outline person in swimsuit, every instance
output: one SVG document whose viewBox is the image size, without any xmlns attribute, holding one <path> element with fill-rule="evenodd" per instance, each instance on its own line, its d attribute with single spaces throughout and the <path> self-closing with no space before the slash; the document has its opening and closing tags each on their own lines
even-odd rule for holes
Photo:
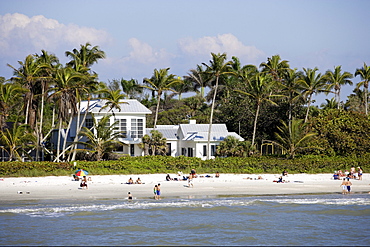
<svg viewBox="0 0 370 247">
<path fill-rule="evenodd" d="M 133 198 L 131 193 L 129 191 L 128 193 L 128 199 L 130 202 Z"/>
<path fill-rule="evenodd" d="M 345 178 L 343 178 L 343 180 L 341 184 L 342 190 L 342 194 L 347 194 L 348 190 L 347 192 L 347 184 Z"/>
<path fill-rule="evenodd" d="M 160 198 L 161 193 L 160 184 L 158 184 L 157 187 L 157 192 L 156 190 L 157 198 L 158 200 L 162 198 Z"/>
<path fill-rule="evenodd" d="M 352 183 L 348 180 L 350 179 L 348 177 L 347 180 L 346 184 L 348 193 L 352 192 L 351 191 L 351 187 Z"/>
<path fill-rule="evenodd" d="M 359 167 L 357 167 L 358 171 L 357 170 L 358 174 L 358 179 L 361 180 L 362 180 L 362 174 L 363 172 L 361 168 Z"/>
<path fill-rule="evenodd" d="M 157 196 L 157 185 L 155 185 L 154 188 L 153 193 L 154 191 L 154 199 L 157 200 L 158 199 Z"/>
</svg>

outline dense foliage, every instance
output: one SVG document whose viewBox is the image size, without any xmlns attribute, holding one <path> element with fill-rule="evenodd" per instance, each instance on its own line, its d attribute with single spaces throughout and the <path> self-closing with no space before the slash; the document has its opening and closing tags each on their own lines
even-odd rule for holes
<svg viewBox="0 0 370 247">
<path fill-rule="evenodd" d="M 72 163 L 50 162 L 0 162 L 0 176 L 6 177 L 13 176 L 51 176 L 72 175 L 77 168 L 82 168 L 88 171 L 90 176 L 99 175 L 122 174 L 146 174 L 169 173 L 177 173 L 179 170 L 185 174 L 192 169 L 196 169 L 199 174 L 211 174 L 216 172 L 225 173 L 257 174 L 262 173 L 280 174 L 284 169 L 290 173 L 331 173 L 339 169 L 343 171 L 348 170 L 353 166 L 356 167 L 360 166 L 365 172 L 370 170 L 370 165 L 368 161 L 370 159 L 370 155 L 365 155 L 360 157 L 342 157 L 338 158 L 315 156 L 307 156 L 294 159 L 286 159 L 270 157 L 249 157 L 241 158 L 237 157 L 221 158 L 203 161 L 197 158 L 179 156 L 181 157 L 157 156 L 126 157 L 116 161 L 102 161 L 98 162 L 94 161 L 78 161 L 76 166 Z"/>
<path fill-rule="evenodd" d="M 228 58 L 226 53 L 220 54 L 211 53 L 211 60 L 207 63 L 202 61 L 182 77 L 170 73 L 170 68 L 154 69 L 153 73 L 141 82 L 134 80 L 116 79 L 106 82 L 98 82 L 98 75 L 91 67 L 105 57 L 105 53 L 97 47 L 88 43 L 65 53 L 69 61 L 63 65 L 56 56 L 43 50 L 38 54 L 30 54 L 22 61 L 18 61 L 18 66 L 8 65 L 13 71 L 13 78 L 0 78 L 0 147 L 14 160 L 22 160 L 31 153 L 34 160 L 44 160 L 44 157 L 53 157 L 53 161 L 71 161 L 79 159 L 77 144 L 81 137 L 83 124 L 76 126 L 77 133 L 70 147 L 59 139 L 61 135 L 69 135 L 73 118 L 82 119 L 78 110 L 81 101 L 99 98 L 107 100 L 106 108 L 111 110 L 119 107 L 119 103 L 126 98 L 135 98 L 154 112 L 147 117 L 147 127 L 164 124 L 176 125 L 193 119 L 200 123 L 208 124 L 211 131 L 213 123 L 225 123 L 229 131 L 237 133 L 247 141 L 234 150 L 225 150 L 225 144 L 220 156 L 235 156 L 258 155 L 261 146 L 265 141 L 290 144 L 288 138 L 292 138 L 292 119 L 301 119 L 307 127 L 306 133 L 316 133 L 318 137 L 308 142 L 300 142 L 297 148 L 284 147 L 292 158 L 296 155 L 313 154 L 332 156 L 355 156 L 370 153 L 369 136 L 368 99 L 368 89 L 370 78 L 370 67 L 365 63 L 354 72 L 342 71 L 341 66 L 335 66 L 333 71 L 328 69 L 325 73 L 319 73 L 319 68 L 290 68 L 289 61 L 281 59 L 279 55 L 275 55 L 258 65 L 248 64 L 243 66 L 237 57 Z M 344 102 L 340 101 L 341 85 L 353 85 L 351 78 L 358 76 L 361 80 L 355 87 L 351 96 Z M 22 141 L 18 132 L 8 132 L 11 126 L 19 127 L 21 123 L 27 126 L 27 135 L 34 136 Z M 334 96 L 319 108 L 313 105 L 315 95 L 323 93 Z M 115 151 L 108 147 L 102 154 L 101 145 L 91 145 L 97 159 L 114 156 L 105 153 Z M 53 129 L 59 129 L 57 146 L 51 146 L 50 137 Z M 277 137 L 283 127 L 289 135 Z M 196 95 L 182 99 L 182 94 L 191 92 Z M 90 143 L 99 136 L 90 135 Z M 306 149 L 315 146 L 322 149 Z M 153 152 L 158 155 L 164 152 Z M 152 151 L 158 147 L 152 146 Z"/>
</svg>

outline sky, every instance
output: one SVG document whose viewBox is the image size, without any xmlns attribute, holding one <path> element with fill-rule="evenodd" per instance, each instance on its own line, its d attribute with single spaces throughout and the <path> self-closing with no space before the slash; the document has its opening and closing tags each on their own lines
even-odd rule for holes
<svg viewBox="0 0 370 247">
<path fill-rule="evenodd" d="M 366 0 L 103 0 L 0 0 L 0 75 L 8 79 L 12 76 L 12 70 L 7 64 L 19 68 L 18 61 L 23 61 L 28 54 L 40 54 L 42 49 L 56 55 L 62 63 L 66 63 L 65 51 L 71 51 L 89 42 L 93 46 L 97 46 L 106 53 L 106 58 L 91 67 L 99 76 L 99 80 L 106 82 L 116 79 L 136 79 L 140 82 L 146 77 L 152 77 L 154 69 L 169 68 L 171 73 L 182 77 L 199 64 L 204 63 L 208 64 L 212 53 L 226 53 L 228 59 L 236 55 L 243 65 L 252 64 L 258 66 L 274 55 L 279 55 L 284 60 L 289 61 L 290 67 L 299 69 L 317 67 L 322 74 L 341 64 L 342 70 L 353 73 L 365 63 L 370 66 L 370 1 Z M 341 96 L 342 101 L 352 92 L 355 86 L 343 86 Z M 335 96 L 330 94 L 316 97 L 316 106 Z M 358 77 L 353 79 L 354 85 L 360 81 Z"/>
</svg>

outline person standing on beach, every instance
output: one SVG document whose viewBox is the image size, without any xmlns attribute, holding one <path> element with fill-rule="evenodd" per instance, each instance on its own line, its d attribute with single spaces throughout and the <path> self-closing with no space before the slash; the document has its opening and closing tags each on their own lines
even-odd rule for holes
<svg viewBox="0 0 370 247">
<path fill-rule="evenodd" d="M 348 193 L 352 192 L 351 191 L 351 187 L 352 183 L 350 181 L 348 177 L 346 183 Z"/>
<path fill-rule="evenodd" d="M 194 174 L 190 173 L 188 179 L 188 187 L 191 187 L 189 186 L 193 187 L 193 175 Z"/>
<path fill-rule="evenodd" d="M 154 188 L 153 193 L 154 191 L 154 199 L 157 200 L 158 199 L 157 196 L 157 185 L 155 185 Z"/>
<path fill-rule="evenodd" d="M 131 201 L 132 201 L 133 198 L 131 193 L 129 191 L 128 194 L 128 200 Z"/>
<path fill-rule="evenodd" d="M 342 194 L 347 194 L 348 190 L 347 192 L 347 184 L 345 178 L 343 178 L 343 180 L 341 184 L 342 190 Z"/>
<path fill-rule="evenodd" d="M 157 187 L 157 193 L 156 191 L 157 196 L 157 200 L 162 199 L 160 197 L 161 193 L 160 184 L 158 184 Z"/>
</svg>

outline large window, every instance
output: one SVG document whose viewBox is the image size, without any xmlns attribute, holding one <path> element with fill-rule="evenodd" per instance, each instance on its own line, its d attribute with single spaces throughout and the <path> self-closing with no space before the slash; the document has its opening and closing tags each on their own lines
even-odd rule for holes
<svg viewBox="0 0 370 247">
<path fill-rule="evenodd" d="M 143 137 L 143 130 L 144 132 L 143 125 L 143 119 L 131 119 L 131 138 L 139 138 Z"/>
<path fill-rule="evenodd" d="M 205 145 L 203 145 L 203 156 L 207 156 L 207 146 Z"/>
<path fill-rule="evenodd" d="M 211 145 L 211 156 L 215 156 L 216 154 L 216 150 L 217 146 L 215 145 Z"/>
<path fill-rule="evenodd" d="M 114 130 L 115 132 L 119 132 L 124 135 L 126 136 L 127 134 L 127 119 L 118 119 L 116 125 L 114 126 L 118 129 Z"/>
<path fill-rule="evenodd" d="M 171 147 L 171 143 L 167 143 L 167 153 L 166 154 L 167 156 L 171 156 L 171 151 L 172 151 Z"/>
</svg>

